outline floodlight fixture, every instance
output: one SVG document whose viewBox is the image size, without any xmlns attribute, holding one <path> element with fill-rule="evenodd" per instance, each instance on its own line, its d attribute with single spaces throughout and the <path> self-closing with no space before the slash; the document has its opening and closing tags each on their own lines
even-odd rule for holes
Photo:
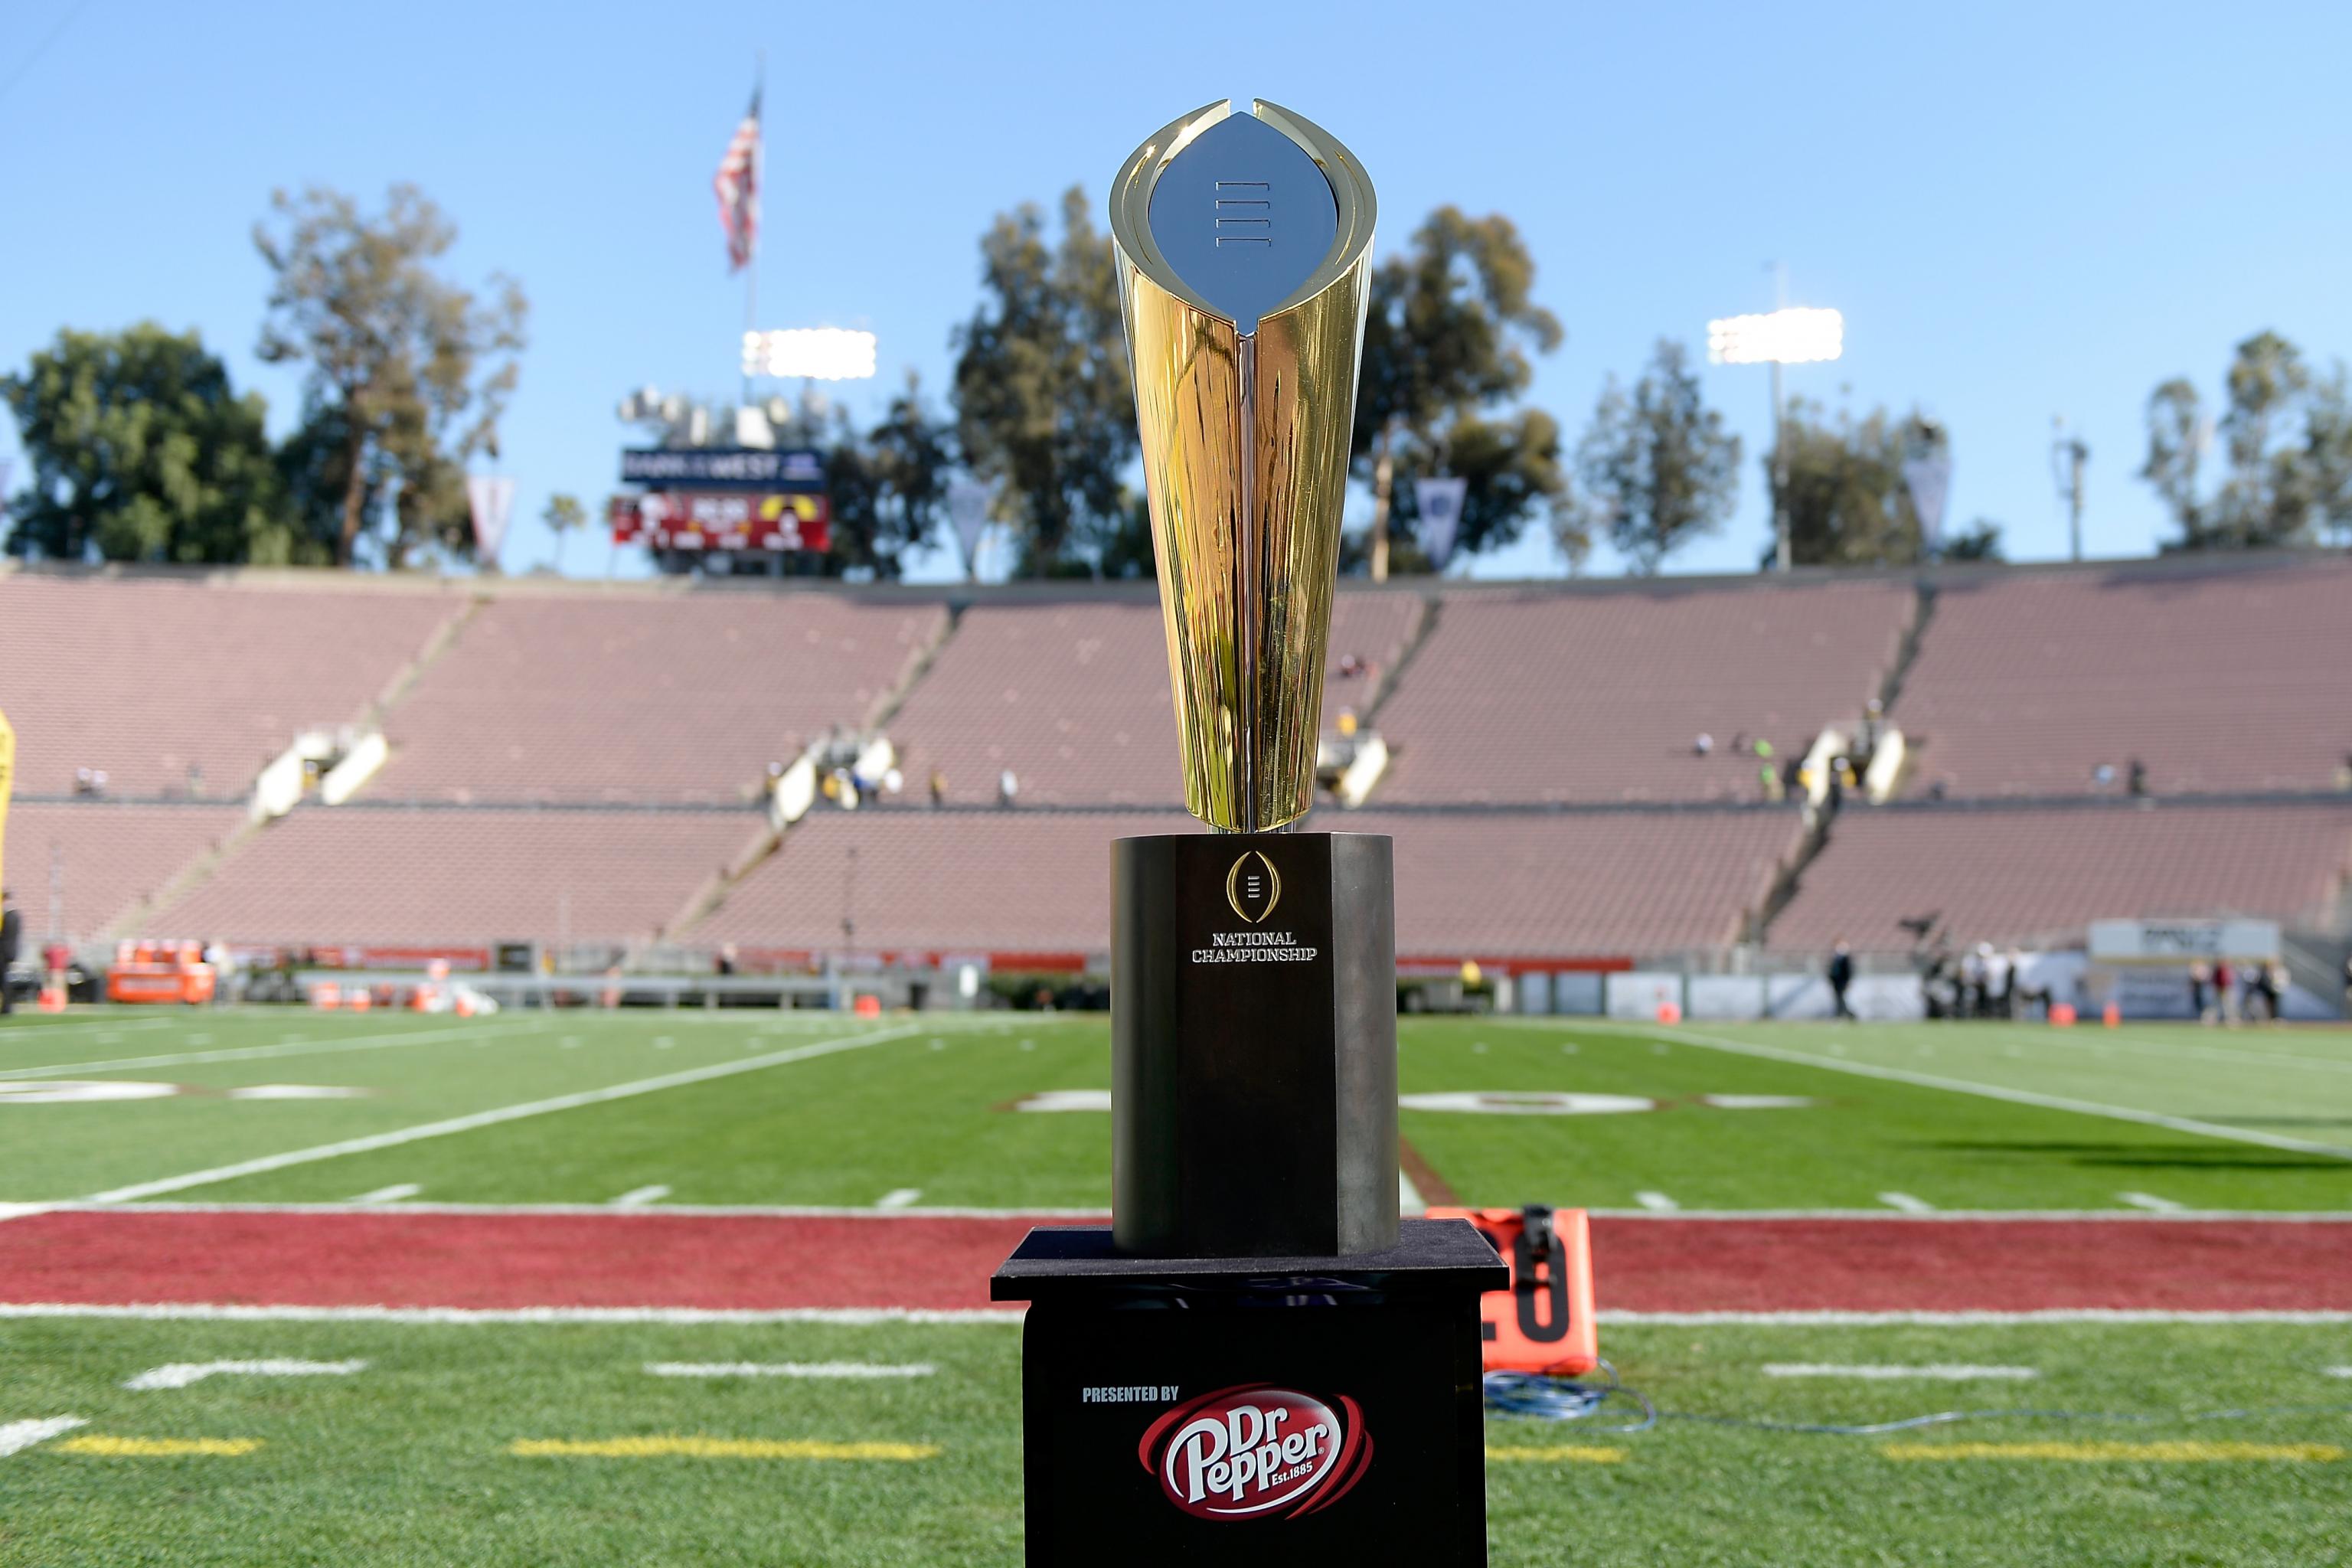
<svg viewBox="0 0 2352 1568">
<path fill-rule="evenodd" d="M 877 373 L 877 340 L 872 332 L 833 328 L 745 331 L 743 342 L 742 366 L 744 375 L 826 381 L 872 378 Z"/>
<path fill-rule="evenodd" d="M 1831 308 L 1785 308 L 1769 312 L 1713 320 L 1708 322 L 1708 360 L 1717 364 L 1824 363 L 1838 360 L 1842 355 L 1843 330 L 1842 312 Z"/>
</svg>

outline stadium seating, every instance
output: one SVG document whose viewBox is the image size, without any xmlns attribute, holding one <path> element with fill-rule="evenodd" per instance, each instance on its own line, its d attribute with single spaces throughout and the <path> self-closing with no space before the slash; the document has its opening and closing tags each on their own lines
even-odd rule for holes
<svg viewBox="0 0 2352 1568">
<path fill-rule="evenodd" d="M 1156 594 L 1147 586 L 1118 592 L 1117 597 L 1027 603 L 1002 600 L 971 605 L 889 726 L 912 792 L 920 793 L 934 770 L 944 775 L 950 804 L 993 805 L 1003 771 L 1013 771 L 1022 805 L 1181 805 L 1181 790 L 1164 631 Z M 1420 622 L 1423 602 L 1418 593 L 1340 593 L 1335 605 L 1327 671 L 1353 656 L 1364 672 L 1348 677 L 1327 674 L 1324 721 L 1330 724 L 1342 706 L 1366 710 Z"/>
<path fill-rule="evenodd" d="M 2307 559 L 2180 567 L 2166 562 L 2076 571 L 1986 574 L 1952 578 L 1938 587 L 1925 637 L 1891 717 L 1920 749 L 1910 793 L 1938 789 L 1958 796 L 2080 795 L 2095 790 L 2095 769 L 2109 766 L 2120 789 L 2134 758 L 2144 761 L 2154 794 L 2326 789 L 2352 749 L 2352 561 Z"/>
<path fill-rule="evenodd" d="M 8 814 L 5 878 L 24 914 L 27 958 L 49 931 L 52 865 L 61 873 L 63 935 L 68 942 L 86 942 L 107 932 L 141 903 L 163 891 L 175 877 L 235 833 L 246 819 L 243 809 L 220 805 L 136 805 L 78 802 L 58 805 L 20 800 Z M 173 936 L 203 937 L 202 931 L 168 931 Z"/>
<path fill-rule="evenodd" d="M 113 797 L 151 799 L 191 795 L 242 801 L 259 770 L 305 729 L 342 725 L 360 717 L 459 607 L 459 597 L 431 585 L 311 574 L 245 574 L 230 584 L 194 575 L 153 578 L 0 573 L 0 702 L 19 734 L 19 792 L 38 795 L 69 794 L 78 769 L 104 770 Z"/>
<path fill-rule="evenodd" d="M 682 914 L 696 892 L 765 836 L 765 818 L 750 811 L 627 811 L 304 806 L 262 830 L 190 895 L 143 922 L 150 934 L 261 944 L 383 943 L 450 944 L 525 940 L 623 942 L 648 938 Z"/>
<path fill-rule="evenodd" d="M 690 942 L 821 953 L 843 950 L 845 920 L 854 921 L 856 951 L 1098 954 L 1108 951 L 1109 930 L 1109 843 L 1129 834 L 1199 831 L 1197 823 L 1180 810 L 1152 813 L 898 809 L 814 815 L 787 832 L 782 849 L 732 889 L 723 906 L 684 935 Z"/>
<path fill-rule="evenodd" d="M 284 573 L 109 574 L 0 569 L 0 697 L 21 736 L 9 875 L 32 926 L 45 927 L 48 845 L 64 846 L 71 935 L 143 933 L 276 944 L 465 944 L 533 938 L 827 952 L 851 918 L 860 952 L 1100 954 L 1108 945 L 1108 840 L 1123 833 L 1192 831 L 1183 813 L 1159 605 L 1148 584 L 1041 586 L 969 593 L 435 583 Z M 1365 811 L 1318 810 L 1313 826 L 1397 838 L 1400 950 L 1409 958 L 1657 956 L 1740 941 L 1764 915 L 1783 871 L 1800 874 L 1767 939 L 1785 952 L 1907 946 L 1897 921 L 1939 910 L 1966 939 L 2075 941 L 2089 918 L 2241 912 L 2343 922 L 2352 795 L 2332 793 L 2352 742 L 2352 561 L 2304 558 L 1939 573 L 1910 666 L 1895 679 L 1922 602 L 1916 583 L 1895 576 L 1344 590 L 1335 606 L 1324 714 L 1364 713 L 1395 752 Z M 1756 761 L 1733 738 L 1769 738 L 1782 762 L 1893 684 L 1895 721 L 1921 751 L 1906 805 L 1838 812 L 1811 862 L 1797 810 L 1757 805 Z M 755 801 L 765 772 L 832 728 L 881 722 L 899 747 L 905 795 L 852 816 L 824 804 L 732 883 L 713 880 L 767 842 Z M 255 767 L 305 729 L 352 721 L 381 702 L 394 758 L 351 806 L 305 805 L 207 860 L 237 829 Z M 76 766 L 108 770 L 110 802 L 68 801 Z M 2153 804 L 2122 798 L 2131 758 L 2146 760 Z M 2105 800 L 2051 801 L 2092 791 L 2098 763 L 2116 770 Z M 993 809 L 1000 772 L 1018 775 L 1017 809 Z M 921 805 L 936 766 L 951 808 Z M 184 803 L 195 767 L 215 806 Z M 159 910 L 140 903 L 194 870 Z"/>
<path fill-rule="evenodd" d="M 1318 813 L 1314 829 L 1388 833 L 1396 837 L 1399 953 L 1407 956 L 1614 956 L 1719 945 L 1733 941 L 1800 838 L 1793 809 L 1622 813 Z M 843 920 L 854 920 L 857 951 L 1104 954 L 1109 946 L 1109 841 L 1123 835 L 1197 831 L 1185 815 L 1024 811 L 875 811 L 810 817 L 686 940 L 823 953 L 843 946 Z"/>
<path fill-rule="evenodd" d="M 1599 957 L 1657 954 L 1726 945 L 1741 938 L 1748 913 L 1761 905 L 1778 869 L 1798 850 L 1802 828 L 1795 809 L 1534 813 L 1356 812 L 1318 814 L 1316 829 L 1390 833 L 1395 841 L 1399 956 Z"/>
<path fill-rule="evenodd" d="M 1855 717 L 1886 678 L 1916 609 L 1912 584 L 1889 578 L 1779 584 L 1655 582 L 1590 587 L 1455 589 L 1444 595 L 1436 622 L 1380 713 L 1380 729 L 1397 755 L 1374 800 L 1391 804 L 1754 801 L 1759 796 L 1755 757 L 1732 755 L 1735 736 L 1768 739 L 1782 756 L 1801 752 L 1829 721 Z M 1716 742 L 1711 756 L 1695 755 L 1694 742 L 1704 731 Z"/>
<path fill-rule="evenodd" d="M 837 725 L 855 729 L 871 721 L 946 626 L 940 605 L 901 605 L 820 593 L 517 593 L 509 589 L 483 606 L 387 721 L 394 757 L 370 792 L 374 798 L 420 801 L 680 804 L 738 803 L 756 796 L 771 763 L 789 763 L 808 742 Z"/>
<path fill-rule="evenodd" d="M 2318 915 L 2352 869 L 2352 803 L 2306 805 L 1855 809 L 1838 816 L 1824 850 L 1804 869 L 1797 892 L 1769 928 L 1769 946 L 1794 952 L 1822 952 L 1843 938 L 1863 951 L 1905 951 L 1913 940 L 1896 922 L 1939 912 L 1955 938 L 1969 942 L 2079 942 L 2087 921 L 2101 918 L 2241 915 L 2293 920 Z"/>
</svg>

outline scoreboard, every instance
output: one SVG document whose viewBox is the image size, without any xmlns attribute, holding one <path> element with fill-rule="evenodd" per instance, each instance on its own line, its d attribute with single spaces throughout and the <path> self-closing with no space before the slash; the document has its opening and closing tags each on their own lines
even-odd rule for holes
<svg viewBox="0 0 2352 1568">
<path fill-rule="evenodd" d="M 610 520 L 615 544 L 643 543 L 655 550 L 707 550 L 824 552 L 830 544 L 830 500 L 825 495 L 660 491 L 613 499 Z"/>
<path fill-rule="evenodd" d="M 646 487 L 642 492 L 614 497 L 609 517 L 614 544 L 645 544 L 671 570 L 683 569 L 683 561 L 703 552 L 823 553 L 829 550 L 831 518 L 823 454 L 814 450 L 735 447 L 631 449 L 622 452 L 621 478 L 625 483 Z"/>
</svg>

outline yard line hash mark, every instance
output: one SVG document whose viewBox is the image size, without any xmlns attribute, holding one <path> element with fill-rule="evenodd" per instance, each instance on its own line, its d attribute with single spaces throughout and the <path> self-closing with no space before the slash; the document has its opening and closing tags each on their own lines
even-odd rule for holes
<svg viewBox="0 0 2352 1568">
<path fill-rule="evenodd" d="M 2122 1192 L 2117 1194 L 2119 1201 L 2134 1207 L 2153 1213 L 2172 1214 L 2186 1212 L 2187 1205 L 2149 1194 L 2136 1192 Z"/>
<path fill-rule="evenodd" d="M 68 1415 L 0 1423 L 0 1458 L 45 1442 L 86 1424 L 85 1418 Z"/>
<path fill-rule="evenodd" d="M 369 1364 L 364 1359 L 336 1362 L 322 1362 L 287 1358 L 171 1363 L 154 1367 L 130 1379 L 121 1386 L 129 1391 L 178 1390 L 215 1375 L 229 1374 L 276 1377 L 319 1375 L 354 1375 Z"/>
<path fill-rule="evenodd" d="M 1927 1214 L 1935 1212 L 1935 1205 L 1906 1193 L 1896 1191 L 1889 1191 L 1877 1194 L 1878 1201 L 1889 1207 L 1906 1214 Z"/>
<path fill-rule="evenodd" d="M 655 1184 L 635 1188 L 622 1194 L 612 1200 L 612 1206 L 618 1208 L 632 1208 L 648 1206 L 668 1196 L 673 1189 L 666 1184 Z"/>
<path fill-rule="evenodd" d="M 921 1196 L 921 1190 L 917 1188 L 900 1188 L 892 1190 L 877 1199 L 875 1206 L 879 1209 L 891 1210 L 907 1208 L 913 1205 Z"/>
<path fill-rule="evenodd" d="M 1767 1376 L 1777 1378 L 1825 1378 L 1884 1381 L 1916 1380 L 1955 1382 L 2008 1380 L 2021 1381 L 2039 1377 L 2038 1369 L 2027 1366 L 1957 1363 L 1931 1363 L 1920 1365 L 1808 1363 L 1766 1363 L 1762 1370 Z"/>
<path fill-rule="evenodd" d="M 1654 1213 L 1675 1212 L 1680 1206 L 1677 1202 L 1664 1193 L 1654 1191 L 1641 1191 L 1634 1194 L 1637 1203 L 1643 1210 Z"/>
<path fill-rule="evenodd" d="M 423 1191 L 422 1184 L 414 1183 L 390 1184 L 360 1194 L 350 1201 L 359 1205 L 380 1205 L 393 1203 L 415 1196 Z"/>
</svg>

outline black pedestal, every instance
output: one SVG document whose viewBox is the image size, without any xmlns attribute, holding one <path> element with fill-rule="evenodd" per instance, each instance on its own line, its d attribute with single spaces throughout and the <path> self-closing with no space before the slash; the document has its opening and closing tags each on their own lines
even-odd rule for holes
<svg viewBox="0 0 2352 1568">
<path fill-rule="evenodd" d="M 1028 1564 L 1413 1563 L 1419 1568 L 1485 1563 L 1479 1295 L 1507 1285 L 1507 1270 L 1466 1222 L 1412 1220 L 1392 1248 L 1347 1257 L 1150 1259 L 1123 1256 L 1106 1229 L 1034 1229 L 991 1280 L 993 1300 L 1034 1302 L 1024 1327 L 1023 1376 Z"/>
<path fill-rule="evenodd" d="M 1394 1247 L 1398 1236 L 1394 953 L 1391 841 L 1384 836 L 1351 834 L 1187 835 L 1129 837 L 1114 841 L 1112 984 L 1114 1227 L 1119 1250 L 1137 1256 L 1171 1258 L 1352 1255 Z"/>
</svg>

